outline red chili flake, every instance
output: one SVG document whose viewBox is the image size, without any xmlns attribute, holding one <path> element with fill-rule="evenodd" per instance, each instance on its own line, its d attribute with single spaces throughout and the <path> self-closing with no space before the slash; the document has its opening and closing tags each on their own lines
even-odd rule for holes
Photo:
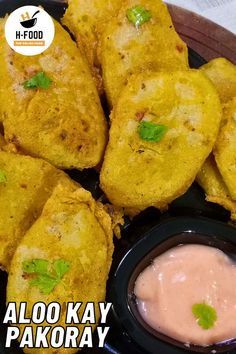
<svg viewBox="0 0 236 354">
<path fill-rule="evenodd" d="M 22 275 L 22 278 L 26 280 L 30 279 L 32 276 L 31 275 L 24 272 Z"/>
<path fill-rule="evenodd" d="M 145 114 L 145 112 L 137 112 L 136 115 L 137 120 L 140 121 L 144 118 Z"/>
<path fill-rule="evenodd" d="M 184 49 L 184 47 L 180 45 L 177 45 L 176 48 L 180 53 L 182 53 Z"/>
</svg>

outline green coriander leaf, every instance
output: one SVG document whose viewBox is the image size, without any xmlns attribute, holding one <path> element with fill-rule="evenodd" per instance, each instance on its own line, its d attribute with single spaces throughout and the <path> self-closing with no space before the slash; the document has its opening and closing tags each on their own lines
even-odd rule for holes
<svg viewBox="0 0 236 354">
<path fill-rule="evenodd" d="M 69 269 L 70 267 L 70 263 L 62 259 L 58 259 L 60 260 L 56 260 L 53 265 L 54 267 L 54 269 L 58 278 L 61 279 L 64 275 Z"/>
<path fill-rule="evenodd" d="M 151 13 L 148 9 L 147 11 L 143 6 L 135 6 L 135 7 L 128 9 L 126 13 L 127 19 L 137 27 L 140 26 L 146 22 L 149 22 L 152 17 Z"/>
<path fill-rule="evenodd" d="M 59 280 L 51 277 L 47 275 L 39 275 L 38 277 L 31 280 L 30 283 L 31 286 L 35 286 L 39 288 L 40 292 L 45 295 L 47 295 L 51 293 L 58 284 L 61 281 Z"/>
<path fill-rule="evenodd" d="M 24 272 L 31 274 L 33 273 L 44 274 L 48 274 L 48 270 L 49 262 L 46 260 L 40 259 L 36 259 L 29 262 L 24 262 L 23 264 L 23 268 Z"/>
<path fill-rule="evenodd" d="M 192 307 L 192 312 L 195 317 L 197 320 L 198 325 L 202 327 L 203 329 L 207 330 L 213 327 L 215 322 L 217 319 L 217 315 L 216 310 L 212 307 L 204 303 L 200 304 L 194 304 Z"/>
<path fill-rule="evenodd" d="M 69 269 L 70 263 L 62 259 L 54 261 L 52 265 L 50 265 L 49 261 L 41 259 L 35 259 L 35 260 L 23 262 L 23 271 L 28 274 L 33 275 L 30 279 L 30 285 L 38 287 L 41 293 L 46 295 L 51 293 L 54 289 L 60 282 L 65 274 Z"/>
<path fill-rule="evenodd" d="M 139 126 L 138 131 L 140 138 L 143 140 L 151 142 L 160 142 L 168 130 L 168 127 L 164 126 L 166 125 L 161 125 L 145 121 L 142 121 Z"/>
<path fill-rule="evenodd" d="M 7 179 L 5 171 L 1 170 L 0 171 L 0 183 L 6 183 L 7 181 Z"/>
<path fill-rule="evenodd" d="M 43 72 L 39 72 L 30 79 L 25 81 L 23 84 L 24 88 L 26 89 L 30 89 L 41 88 L 45 89 L 49 88 L 52 82 L 52 80 Z"/>
</svg>

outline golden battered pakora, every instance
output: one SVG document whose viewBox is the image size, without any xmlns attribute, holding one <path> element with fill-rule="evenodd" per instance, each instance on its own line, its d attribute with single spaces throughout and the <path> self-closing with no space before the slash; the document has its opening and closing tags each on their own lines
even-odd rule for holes
<svg viewBox="0 0 236 354">
<path fill-rule="evenodd" d="M 236 200 L 236 97 L 232 99 L 232 100 L 225 104 L 223 112 L 223 118 L 220 131 L 214 150 L 214 154 L 218 168 L 229 191 L 230 195 L 233 200 Z"/>
<path fill-rule="evenodd" d="M 216 58 L 201 67 L 201 69 L 208 78 L 212 81 L 216 88 L 219 94 L 222 103 L 225 103 L 231 99 L 236 96 L 236 66 L 226 59 L 224 58 Z"/>
<path fill-rule="evenodd" d="M 97 51 L 98 47 L 99 38 L 108 20 L 117 13 L 123 0 L 68 0 L 68 7 L 62 21 L 74 36 L 82 53 L 87 57 L 90 67 L 96 82 L 97 87 L 100 93 L 102 92 L 102 85 L 100 73 L 100 62 Z"/>
<path fill-rule="evenodd" d="M 58 181 L 67 179 L 65 174 L 43 160 L 15 154 L 8 153 L 0 150 L 0 221 L 0 268 L 8 271 L 12 257 L 18 244 L 25 233 L 41 213 L 44 205 Z"/>
<path fill-rule="evenodd" d="M 229 193 L 227 186 L 226 186 L 222 177 L 217 167 L 213 154 L 206 160 L 206 161 L 199 172 L 196 179 L 198 183 L 204 190 L 206 194 L 206 200 L 210 202 L 215 203 L 220 205 L 231 212 L 231 219 L 236 221 L 236 201 L 232 200 Z"/>
<path fill-rule="evenodd" d="M 110 137 L 101 174 L 101 187 L 109 199 L 114 205 L 140 211 L 152 206 L 162 209 L 167 207 L 169 203 L 187 191 L 195 178 L 203 163 L 210 153 L 217 137 L 222 113 L 218 95 L 212 83 L 200 72 L 196 70 L 189 70 L 170 73 L 166 72 L 148 74 L 144 73 L 132 78 L 122 93 L 113 111 Z"/>
<path fill-rule="evenodd" d="M 20 151 L 32 156 L 43 158 L 57 167 L 64 169 L 82 169 L 96 166 L 102 160 L 107 137 L 107 126 L 96 88 L 88 67 L 76 45 L 60 24 L 55 21 L 55 37 L 51 47 L 39 56 L 23 56 L 13 51 L 3 39 L 0 44 L 0 74 L 1 78 L 0 97 L 1 102 L 0 117 L 4 127 L 6 141 L 14 143 Z"/>
<path fill-rule="evenodd" d="M 127 0 L 123 2 L 118 14 L 109 21 L 101 37 L 101 43 L 100 48 L 104 87 L 110 106 L 114 105 L 120 93 L 127 83 L 127 81 L 131 75 L 145 71 L 154 71 L 167 70 L 165 71 L 188 69 L 188 52 L 186 44 L 181 40 L 174 27 L 166 5 L 160 0 L 141 0 L 137 2 L 136 0 Z"/>
<path fill-rule="evenodd" d="M 84 303 L 79 310 L 79 318 L 83 312 L 87 302 L 93 302 L 96 310 L 96 318 L 99 322 L 98 304 L 105 301 L 106 283 L 112 259 L 113 247 L 111 220 L 100 203 L 96 203 L 89 192 L 72 184 L 68 180 L 68 183 L 59 184 L 55 189 L 51 197 L 45 205 L 42 214 L 25 235 L 17 249 L 12 261 L 7 288 L 7 301 L 16 303 L 18 309 L 22 301 L 27 302 L 27 308 L 30 314 L 35 303 L 42 302 L 47 305 L 56 301 L 61 305 L 61 316 L 59 321 L 55 326 L 68 327 L 65 323 L 66 303 L 70 302 L 75 303 L 80 302 Z M 44 353 L 51 354 L 55 353 L 55 348 L 43 349 L 30 349 L 24 348 L 24 353 Z M 78 349 L 67 349 L 62 347 L 56 350 L 57 354 L 64 353 L 70 354 L 77 353 Z M 74 324 L 82 332 L 86 324 Z M 32 324 L 34 333 L 38 325 Z M 18 327 L 23 331 L 25 324 Z M 48 281 L 43 281 L 46 276 Z M 96 327 L 97 322 L 92 327 Z M 41 324 L 46 326 L 46 322 Z"/>
<path fill-rule="evenodd" d="M 230 197 L 228 189 L 221 175 L 215 162 L 215 157 L 214 159 L 213 153 L 210 157 L 202 167 L 197 176 L 197 181 L 204 190 L 206 194 L 206 198 L 207 200 L 218 204 L 224 207 L 231 212 L 231 219 L 234 220 L 236 219 L 236 202 Z M 222 104 L 226 103 L 233 98 L 236 94 L 236 66 L 231 63 L 231 62 L 224 58 L 217 58 L 202 66 L 201 69 L 204 74 L 210 79 L 216 88 L 220 97 Z"/>
</svg>

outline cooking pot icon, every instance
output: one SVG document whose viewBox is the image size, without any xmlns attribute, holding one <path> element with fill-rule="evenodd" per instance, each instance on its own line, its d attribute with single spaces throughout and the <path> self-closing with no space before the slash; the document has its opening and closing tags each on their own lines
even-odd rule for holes
<svg viewBox="0 0 236 354">
<path fill-rule="evenodd" d="M 31 19 L 30 18 L 26 20 L 24 20 L 20 22 L 23 27 L 26 28 L 31 28 L 35 26 L 37 22 L 37 18 L 34 17 L 40 12 L 39 10 L 35 12 Z"/>
</svg>

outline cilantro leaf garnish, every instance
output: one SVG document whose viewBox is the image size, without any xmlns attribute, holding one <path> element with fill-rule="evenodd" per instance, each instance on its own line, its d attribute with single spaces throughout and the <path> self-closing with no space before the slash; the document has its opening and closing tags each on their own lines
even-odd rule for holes
<svg viewBox="0 0 236 354">
<path fill-rule="evenodd" d="M 24 262 L 23 264 L 23 268 L 24 272 L 31 274 L 33 273 L 44 274 L 48 274 L 48 267 L 49 263 L 47 260 L 39 259 L 37 260 L 33 260 L 28 262 Z"/>
<path fill-rule="evenodd" d="M 150 21 L 150 20 L 152 17 L 151 13 L 148 9 L 147 11 L 143 6 L 135 6 L 135 7 L 128 9 L 126 13 L 127 19 L 137 27 L 140 26 L 146 22 Z"/>
<path fill-rule="evenodd" d="M 204 303 L 200 303 L 198 304 L 194 304 L 192 307 L 192 312 L 195 317 L 197 320 L 198 325 L 204 329 L 207 330 L 213 327 L 217 319 L 217 315 L 216 310 L 212 307 Z"/>
<path fill-rule="evenodd" d="M 38 73 L 28 80 L 26 80 L 23 84 L 24 88 L 26 89 L 30 89 L 41 88 L 45 89 L 49 88 L 52 82 L 52 81 L 44 72 L 40 72 Z"/>
<path fill-rule="evenodd" d="M 166 125 L 161 125 L 154 123 L 146 121 L 142 121 L 139 126 L 138 128 L 138 132 L 141 139 L 146 141 L 153 142 L 160 142 L 168 130 L 168 127 L 164 126 Z"/>
<path fill-rule="evenodd" d="M 40 292 L 45 295 L 47 295 L 51 293 L 59 282 L 56 278 L 53 278 L 49 276 L 45 275 L 39 275 L 38 277 L 31 280 L 30 283 L 31 286 L 35 286 L 39 288 Z"/>
<path fill-rule="evenodd" d="M 64 260 L 60 259 L 61 260 L 56 260 L 54 263 L 54 268 L 57 275 L 57 277 L 58 277 L 62 278 L 67 271 L 68 271 L 70 266 L 69 262 L 68 262 Z"/>
<path fill-rule="evenodd" d="M 1 170 L 0 171 L 0 183 L 6 183 L 7 179 L 5 171 Z"/>
<path fill-rule="evenodd" d="M 70 263 L 62 259 L 59 259 L 50 264 L 49 261 L 41 259 L 35 259 L 35 260 L 23 262 L 23 271 L 28 274 L 33 275 L 30 281 L 30 285 L 38 287 L 41 293 L 45 295 L 50 294 L 54 289 L 60 282 L 65 274 L 70 268 Z"/>
</svg>

